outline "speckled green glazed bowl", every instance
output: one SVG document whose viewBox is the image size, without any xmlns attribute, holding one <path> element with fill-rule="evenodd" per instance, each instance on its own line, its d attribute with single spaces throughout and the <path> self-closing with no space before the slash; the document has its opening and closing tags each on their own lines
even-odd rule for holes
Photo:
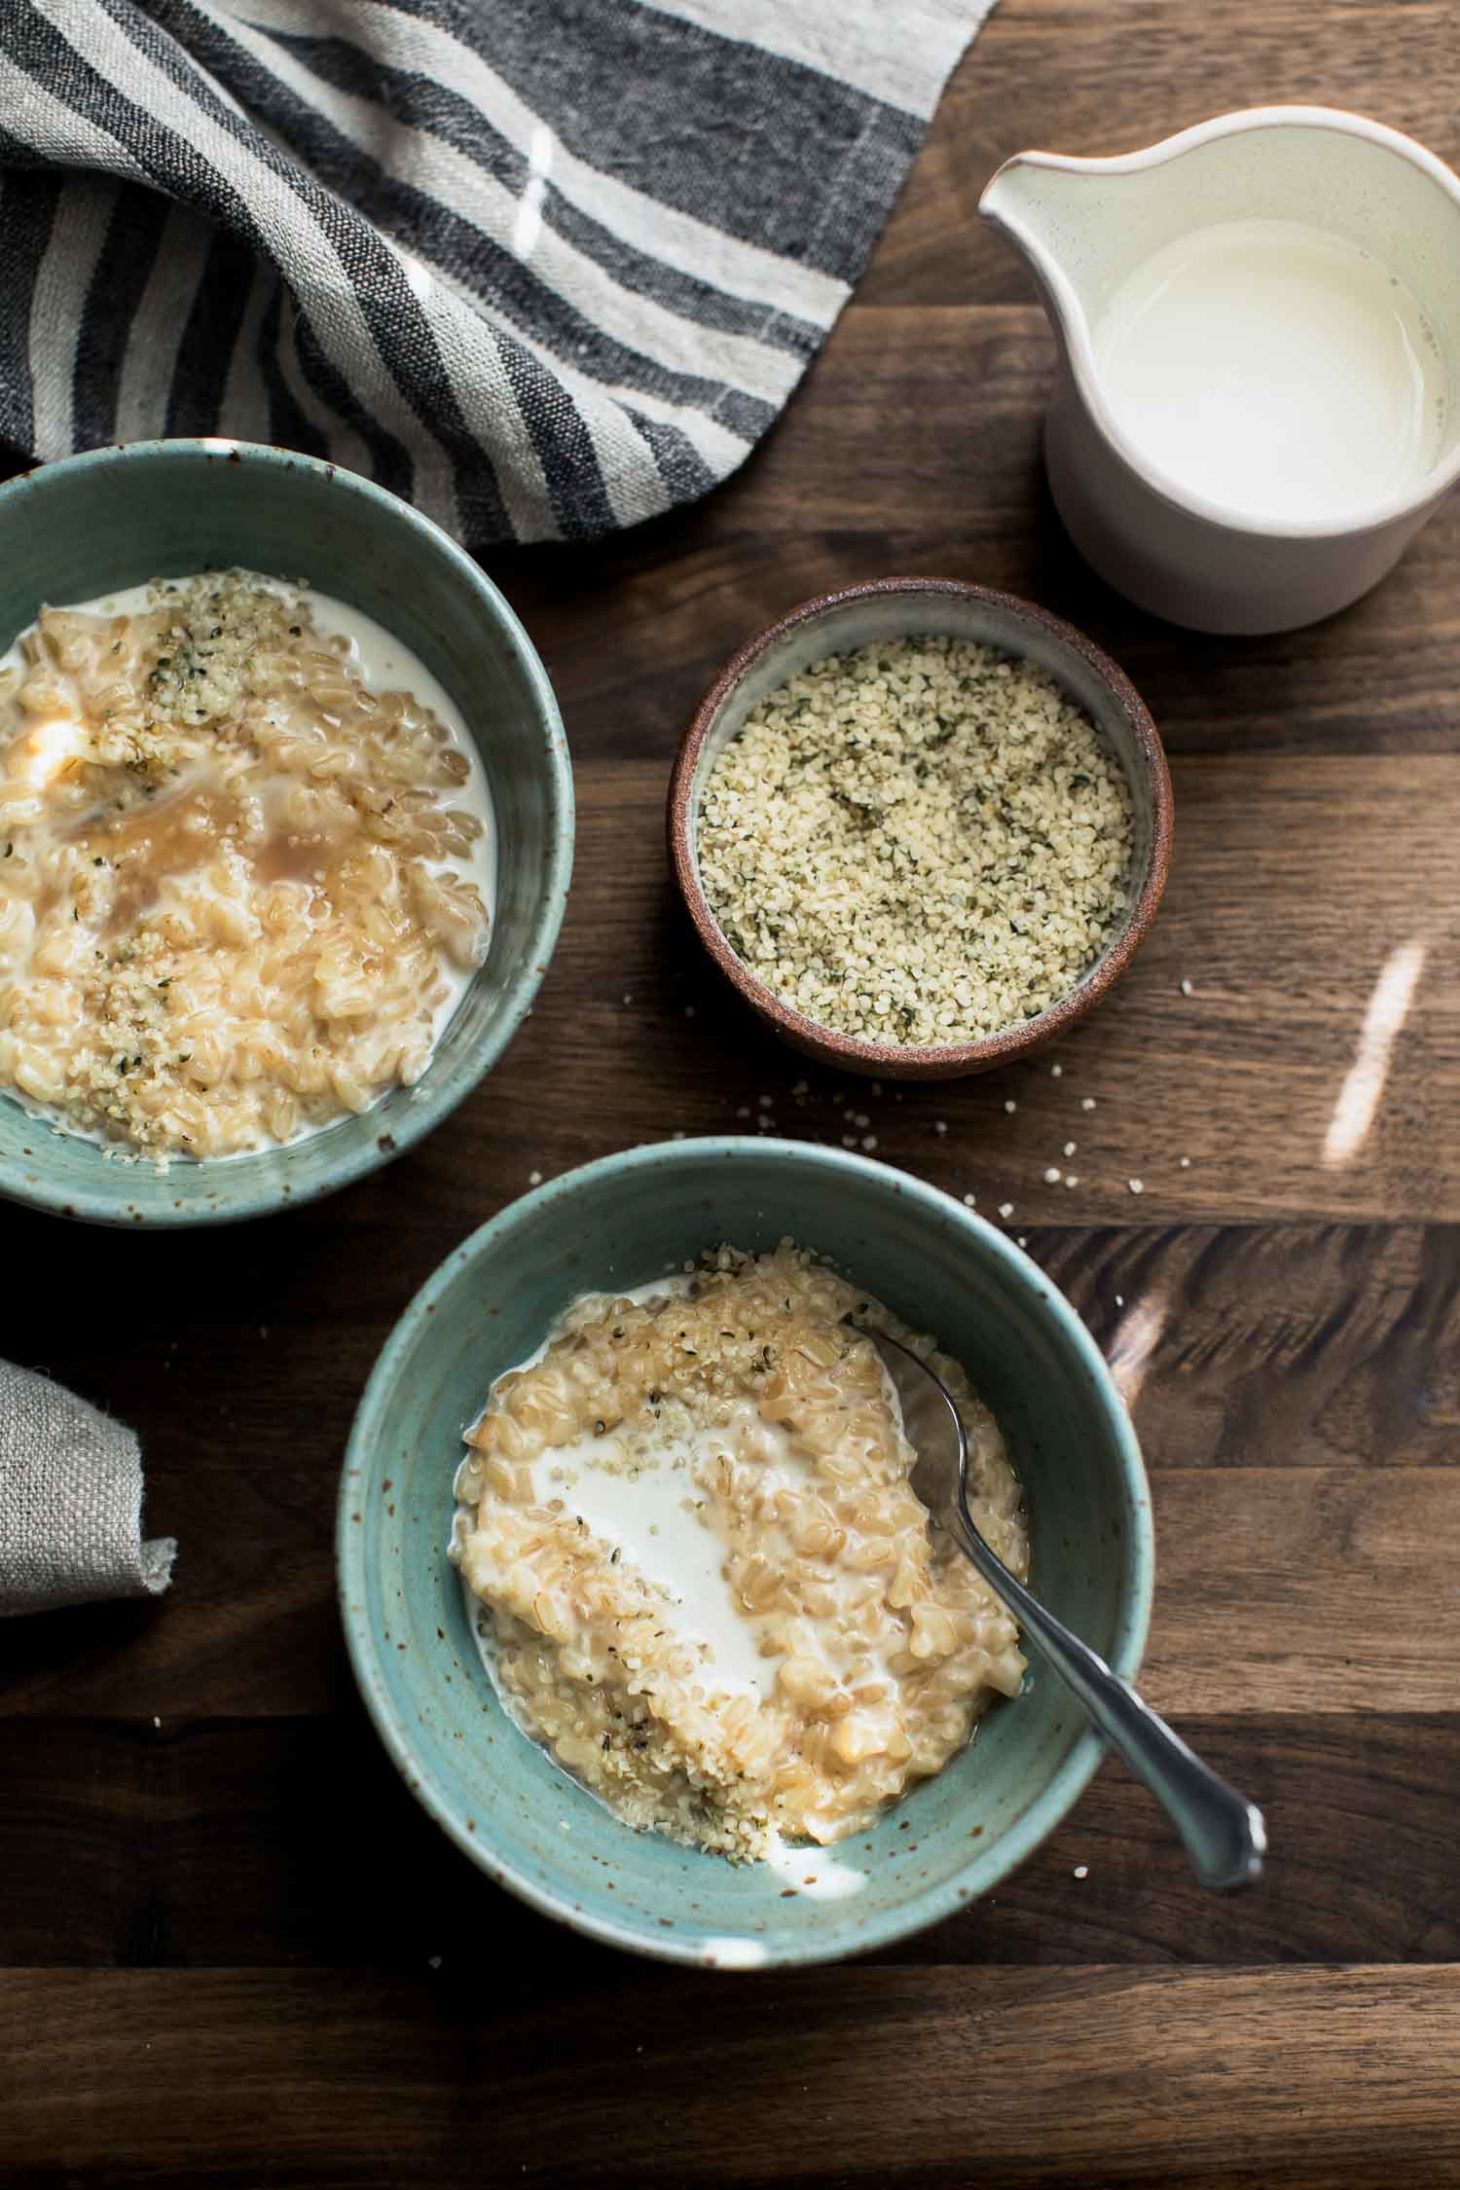
<svg viewBox="0 0 1460 2190">
<path fill-rule="evenodd" d="M 821 1961 L 881 1945 L 932 1923 L 996 1884 L 1052 1830 L 1092 1775 L 1101 1747 L 1057 1682 L 1036 1664 L 1019 1699 L 994 1706 L 965 1753 L 881 1818 L 873 1830 L 783 1874 L 762 1863 L 741 1867 L 622 1825 L 505 1717 L 482 1664 L 457 1578 L 445 1559 L 461 1439 L 496 1375 L 534 1350 L 550 1320 L 578 1293 L 643 1282 L 720 1241 L 765 1250 L 787 1235 L 824 1255 L 961 1358 L 1001 1421 L 1028 1499 L 1035 1585 L 1050 1606 L 1128 1677 L 1137 1670 L 1147 1629 L 1154 1563 L 1147 1486 L 1133 1430 L 1094 1341 L 1042 1272 L 1004 1236 L 943 1193 L 866 1158 L 803 1143 L 733 1138 L 659 1144 L 597 1162 L 539 1188 L 477 1231 L 440 1267 L 403 1316 L 372 1374 L 349 1444 L 338 1519 L 338 1567 L 345 1628 L 359 1684 L 385 1744 L 420 1801 L 479 1867 L 537 1907 L 603 1940 L 667 1959 L 733 1969 Z"/>
<path fill-rule="evenodd" d="M 573 856 L 572 774 L 559 712 L 543 666 L 513 612 L 486 576 L 443 531 L 394 495 L 355 475 L 290 451 L 220 440 L 177 440 L 104 449 L 37 469 L 0 487 L 0 648 L 7 647 L 44 604 L 75 602 L 154 577 L 234 564 L 304 581 L 368 613 L 416 652 L 456 700 L 479 746 L 495 803 L 499 837 L 498 902 L 489 954 L 417 1086 L 286 1148 L 241 1157 L 156 1168 L 107 1158 L 94 1144 L 52 1129 L 0 1093 L 0 1192 L 56 1213 L 107 1223 L 195 1224 L 249 1218 L 330 1192 L 390 1159 L 444 1119 L 494 1063 L 531 1003 L 558 936 Z"/>
</svg>

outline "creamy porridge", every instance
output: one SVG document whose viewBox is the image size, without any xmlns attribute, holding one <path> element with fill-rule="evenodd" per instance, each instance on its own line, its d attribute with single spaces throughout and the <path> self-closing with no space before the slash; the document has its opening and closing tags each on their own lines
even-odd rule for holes
<svg viewBox="0 0 1460 2190">
<path fill-rule="evenodd" d="M 739 1857 L 763 1856 L 780 1839 L 831 1842 L 858 1828 L 913 1781 L 936 1774 L 965 1744 L 989 1699 L 1018 1692 L 1024 1668 L 1015 1622 L 928 1517 L 907 1482 L 914 1459 L 876 1349 L 842 1320 L 851 1313 L 919 1347 L 953 1391 L 969 1437 L 971 1500 L 981 1530 L 1017 1575 L 1028 1571 L 1021 1496 L 996 1424 L 957 1363 L 906 1331 L 875 1301 L 785 1242 L 772 1256 L 717 1250 L 694 1276 L 618 1297 L 591 1294 L 574 1303 L 535 1360 L 495 1381 L 458 1476 L 453 1557 L 481 1606 L 494 1678 L 517 1721 L 629 1822 Z"/>
<path fill-rule="evenodd" d="M 368 618 L 310 589 L 233 570 L 135 588 L 75 607 L 47 609 L 0 662 L 0 1085 L 66 1128 L 151 1157 L 220 1157 L 295 1138 L 417 1080 L 488 944 L 495 846 L 487 784 L 465 725 L 424 665 Z"/>
</svg>

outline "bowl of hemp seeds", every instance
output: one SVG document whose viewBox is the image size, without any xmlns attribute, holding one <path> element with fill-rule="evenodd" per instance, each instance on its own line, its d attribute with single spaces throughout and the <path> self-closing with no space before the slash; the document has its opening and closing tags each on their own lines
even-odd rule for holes
<svg viewBox="0 0 1460 2190">
<path fill-rule="evenodd" d="M 675 880 L 706 950 L 757 1014 L 795 1047 L 827 1064 L 872 1076 L 937 1079 L 977 1072 L 1039 1049 L 1093 1009 L 1123 972 L 1153 920 L 1168 872 L 1173 822 L 1171 784 L 1161 741 L 1146 707 L 1118 667 L 1076 629 L 1018 598 L 961 581 L 912 578 L 876 580 L 804 603 L 741 648 L 710 689 L 681 743 L 670 784 L 667 831 Z"/>
</svg>

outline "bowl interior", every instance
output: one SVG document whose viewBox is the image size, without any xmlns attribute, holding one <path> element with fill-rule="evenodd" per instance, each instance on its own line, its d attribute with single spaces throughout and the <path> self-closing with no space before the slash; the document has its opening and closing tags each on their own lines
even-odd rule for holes
<svg viewBox="0 0 1460 2190">
<path fill-rule="evenodd" d="M 1059 1685 L 1036 1667 L 1016 1702 L 995 1704 L 968 1750 L 860 1837 L 797 1859 L 785 1876 L 763 1864 L 739 1866 L 624 1827 L 505 1717 L 482 1665 L 461 1589 L 445 1558 L 463 1430 L 477 1417 L 492 1378 L 535 1348 L 548 1321 L 579 1292 L 639 1283 L 722 1241 L 765 1250 L 787 1235 L 824 1254 L 961 1357 L 1001 1421 L 1028 1497 L 1036 1585 L 1055 1610 L 1129 1676 L 1144 1644 L 1151 1573 L 1148 1505 L 1135 1438 L 1094 1344 L 1041 1272 L 1000 1235 L 940 1192 L 862 1158 L 783 1142 L 731 1140 L 678 1143 L 596 1163 L 530 1194 L 468 1240 L 423 1289 L 381 1357 L 358 1416 L 342 1485 L 338 1551 L 345 1624 L 362 1690 L 391 1752 L 422 1800 L 477 1862 L 540 1906 L 599 1935 L 648 1953 L 727 1966 L 826 1959 L 908 1933 L 991 1886 L 1052 1827 L 1095 1767 L 1098 1745 Z"/>
<path fill-rule="evenodd" d="M 572 780 L 560 718 L 544 671 L 515 617 L 490 582 L 446 535 L 394 497 L 349 473 L 289 452 L 221 442 L 137 444 L 44 467 L 0 490 L 0 648 L 7 647 L 44 604 L 76 602 L 147 579 L 233 564 L 304 581 L 370 614 L 418 654 L 458 704 L 482 755 L 499 824 L 498 898 L 489 955 L 445 1033 L 420 1084 L 284 1149 L 167 1169 L 117 1161 L 0 1096 L 0 1185 L 18 1196 L 100 1221 L 220 1221 L 311 1198 L 371 1168 L 427 1130 L 461 1099 L 501 1050 L 526 1009 L 556 938 L 572 853 Z"/>
<path fill-rule="evenodd" d="M 1129 698 L 1057 623 L 1030 611 L 1014 598 L 952 583 L 922 582 L 903 586 L 894 581 L 885 587 L 854 590 L 807 615 L 790 619 L 747 664 L 715 709 L 692 768 L 686 816 L 687 848 L 698 874 L 697 829 L 703 790 L 723 750 L 739 733 L 751 711 L 791 677 L 830 655 L 905 637 L 947 636 L 992 647 L 1045 669 L 1090 718 L 1126 776 L 1132 803 L 1132 842 L 1125 907 L 1101 953 L 1065 998 L 1027 1026 L 1033 1030 L 1057 1011 L 1065 1018 L 1075 1014 L 1125 943 L 1153 863 L 1159 816 L 1150 758 L 1142 743 Z M 871 1068 L 885 1070 L 918 1057 L 916 1048 L 888 1053 L 878 1045 L 847 1043 L 828 1037 L 849 1052 L 864 1048 Z M 737 958 L 734 962 L 744 980 L 760 986 Z"/>
</svg>

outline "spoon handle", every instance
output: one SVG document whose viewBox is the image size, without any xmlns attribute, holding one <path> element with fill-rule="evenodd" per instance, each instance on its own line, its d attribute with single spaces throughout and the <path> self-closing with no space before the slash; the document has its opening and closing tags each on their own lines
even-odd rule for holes
<svg viewBox="0 0 1460 2190">
<path fill-rule="evenodd" d="M 1095 1725 L 1162 1804 L 1182 1840 L 1198 1880 L 1207 1887 L 1227 1890 L 1254 1881 L 1261 1875 L 1267 1834 L 1261 1811 L 1201 1762 L 1189 1747 L 1097 1653 L 1062 1625 L 1013 1575 L 982 1538 L 962 1504 L 957 1511 L 960 1543 L 983 1577 L 1019 1620 L 1023 1635 L 1072 1690 Z"/>
</svg>

